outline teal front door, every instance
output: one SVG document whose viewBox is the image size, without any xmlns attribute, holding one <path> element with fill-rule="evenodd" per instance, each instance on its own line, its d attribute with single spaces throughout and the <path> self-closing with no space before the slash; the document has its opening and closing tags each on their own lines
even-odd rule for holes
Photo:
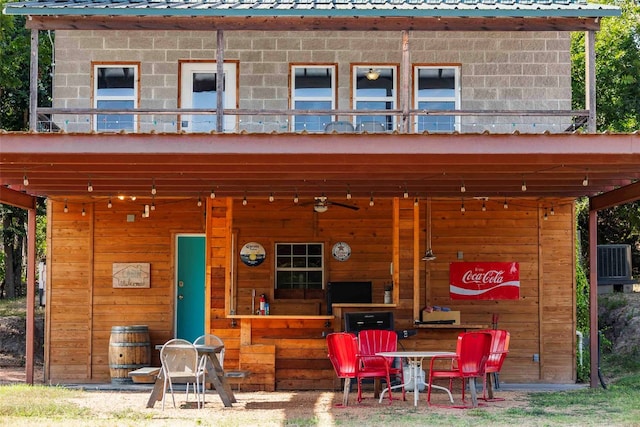
<svg viewBox="0 0 640 427">
<path fill-rule="evenodd" d="M 176 286 L 176 338 L 181 338 L 193 342 L 196 338 L 204 333 L 205 305 L 205 235 L 177 235 Z"/>
</svg>

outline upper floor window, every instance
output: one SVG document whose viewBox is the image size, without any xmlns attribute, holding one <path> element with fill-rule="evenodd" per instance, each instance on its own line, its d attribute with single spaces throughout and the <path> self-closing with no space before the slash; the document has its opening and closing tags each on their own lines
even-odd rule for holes
<svg viewBox="0 0 640 427">
<path fill-rule="evenodd" d="M 353 69 L 353 105 L 356 110 L 389 110 L 396 109 L 397 101 L 397 67 L 393 66 L 384 66 L 380 67 L 372 66 L 354 66 Z M 396 118 L 391 114 L 389 115 L 382 114 L 369 116 L 359 115 L 355 119 L 356 130 L 369 131 L 391 131 L 395 129 L 396 125 Z"/>
<path fill-rule="evenodd" d="M 323 256 L 324 252 L 322 243 L 276 243 L 276 278 L 275 289 L 323 289 L 323 281 L 324 265 Z"/>
<path fill-rule="evenodd" d="M 293 65 L 291 68 L 291 95 L 292 109 L 299 110 L 331 110 L 336 108 L 336 96 L 335 89 L 336 85 L 335 81 L 336 67 L 332 65 Z M 296 115 L 292 117 L 294 131 L 299 131 L 320 132 L 324 130 L 326 125 L 332 121 L 332 115 L 328 114 L 324 115 Z"/>
<path fill-rule="evenodd" d="M 217 110 L 217 91 L 218 79 L 216 62 L 206 61 L 193 62 L 185 61 L 180 63 L 180 108 L 187 109 L 198 109 Z M 224 62 L 223 67 L 222 89 L 223 109 L 237 109 L 237 62 Z M 217 129 L 217 114 L 183 114 L 180 119 L 180 128 L 188 132 L 209 132 Z M 223 131 L 232 131 L 236 129 L 236 115 L 223 115 Z"/>
<path fill-rule="evenodd" d="M 414 69 L 414 100 L 416 109 L 425 110 L 452 110 L 459 109 L 460 100 L 459 95 L 459 67 L 417 66 Z M 458 117 L 451 115 L 418 115 L 415 122 L 416 132 L 452 132 L 458 128 Z"/>
<path fill-rule="evenodd" d="M 116 64 L 112 65 L 94 64 L 93 71 L 94 75 L 93 82 L 93 98 L 94 108 L 100 109 L 123 110 L 138 108 L 139 64 Z M 94 129 L 98 131 L 134 131 L 137 122 L 133 114 L 98 114 L 94 116 Z"/>
</svg>

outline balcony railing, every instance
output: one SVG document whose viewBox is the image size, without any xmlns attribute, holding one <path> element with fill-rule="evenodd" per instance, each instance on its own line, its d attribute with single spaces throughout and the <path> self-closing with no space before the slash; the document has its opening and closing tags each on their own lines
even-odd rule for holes
<svg viewBox="0 0 640 427">
<path fill-rule="evenodd" d="M 83 133 L 92 131 L 113 132 L 148 133 L 152 132 L 177 133 L 182 131 L 240 133 L 290 133 L 301 132 L 316 133 L 347 132 L 364 133 L 381 132 L 405 134 L 438 133 L 480 133 L 484 132 L 497 133 L 561 133 L 572 132 L 586 125 L 589 110 L 409 110 L 291 110 L 224 109 L 219 116 L 215 109 L 149 109 L 145 108 L 112 110 L 89 108 L 38 108 L 38 130 L 42 132 L 53 132 L 58 131 Z M 98 115 L 103 118 L 103 124 L 96 123 Z M 191 120 L 191 116 L 197 117 L 196 121 Z M 197 129 L 192 130 L 197 121 Z M 342 125 L 331 126 L 337 122 Z"/>
</svg>

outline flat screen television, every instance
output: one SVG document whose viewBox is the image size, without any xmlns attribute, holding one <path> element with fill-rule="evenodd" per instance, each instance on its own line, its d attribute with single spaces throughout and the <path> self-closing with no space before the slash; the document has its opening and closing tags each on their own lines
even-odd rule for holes
<svg viewBox="0 0 640 427">
<path fill-rule="evenodd" d="M 329 282 L 327 285 L 327 308 L 328 314 L 332 314 L 332 304 L 337 303 L 372 303 L 372 281 L 343 281 L 341 282 Z"/>
</svg>

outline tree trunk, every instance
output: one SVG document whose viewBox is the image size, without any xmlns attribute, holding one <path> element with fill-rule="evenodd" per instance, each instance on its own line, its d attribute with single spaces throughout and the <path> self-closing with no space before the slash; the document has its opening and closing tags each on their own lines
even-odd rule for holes
<svg viewBox="0 0 640 427">
<path fill-rule="evenodd" d="M 24 215 L 20 212 L 9 210 L 4 210 L 2 218 L 3 228 L 3 242 L 5 254 L 4 264 L 5 272 L 5 296 L 8 298 L 14 298 L 21 295 L 22 291 L 22 269 L 25 220 Z"/>
</svg>

